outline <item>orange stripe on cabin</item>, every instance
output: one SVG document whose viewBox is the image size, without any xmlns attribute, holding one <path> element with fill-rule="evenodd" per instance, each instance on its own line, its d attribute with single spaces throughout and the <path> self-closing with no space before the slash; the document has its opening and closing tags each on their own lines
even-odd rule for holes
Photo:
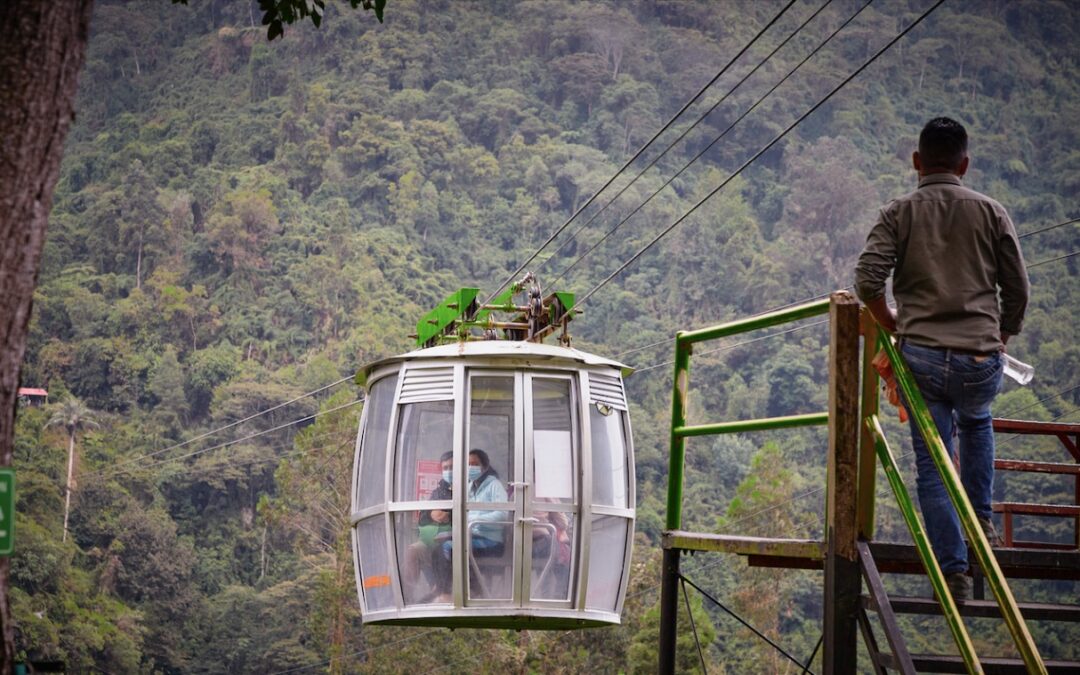
<svg viewBox="0 0 1080 675">
<path fill-rule="evenodd" d="M 367 577 L 363 581 L 363 588 L 368 589 L 389 586 L 391 583 L 391 578 L 387 575 L 376 575 Z"/>
</svg>

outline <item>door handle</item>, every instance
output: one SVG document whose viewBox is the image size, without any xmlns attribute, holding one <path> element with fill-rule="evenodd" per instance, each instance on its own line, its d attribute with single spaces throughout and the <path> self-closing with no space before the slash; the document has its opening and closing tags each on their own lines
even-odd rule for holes
<svg viewBox="0 0 1080 675">
<path fill-rule="evenodd" d="M 541 522 L 539 518 L 533 517 L 523 517 L 519 519 L 519 523 L 536 524 Z"/>
<path fill-rule="evenodd" d="M 517 481 L 512 481 L 507 483 L 510 487 L 519 488 L 525 488 L 529 486 L 529 482 Z"/>
</svg>

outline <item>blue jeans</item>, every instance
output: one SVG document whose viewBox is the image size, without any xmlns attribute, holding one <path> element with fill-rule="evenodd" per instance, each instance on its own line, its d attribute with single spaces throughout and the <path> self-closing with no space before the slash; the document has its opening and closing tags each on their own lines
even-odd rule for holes
<svg viewBox="0 0 1080 675">
<path fill-rule="evenodd" d="M 956 353 L 951 350 L 921 346 L 904 342 L 901 350 L 932 416 L 950 457 L 957 458 L 957 449 L 954 437 L 959 437 L 960 479 L 978 517 L 982 519 L 991 519 L 994 467 L 994 437 L 992 426 L 991 403 L 1001 388 L 1004 358 L 1000 353 L 984 356 Z M 930 456 L 926 445 L 912 417 L 909 421 L 916 458 L 918 497 L 928 537 L 944 574 L 967 571 L 967 550 L 957 513 L 949 498 L 939 473 Z"/>
</svg>

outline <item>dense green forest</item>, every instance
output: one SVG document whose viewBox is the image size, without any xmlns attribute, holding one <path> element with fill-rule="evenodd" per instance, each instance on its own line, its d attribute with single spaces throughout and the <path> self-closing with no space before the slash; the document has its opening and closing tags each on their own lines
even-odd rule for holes
<svg viewBox="0 0 1080 675">
<path fill-rule="evenodd" d="M 961 119 L 971 134 L 972 169 L 965 182 L 1004 203 L 1022 235 L 1080 216 L 1080 6 L 1064 0 L 953 0 L 942 7 L 586 303 L 573 328 L 575 345 L 637 366 L 628 382 L 637 457 L 639 532 L 622 627 L 562 633 L 360 627 L 348 535 L 349 469 L 361 405 L 349 377 L 362 363 L 405 351 L 418 317 L 460 285 L 494 290 L 780 10 L 782 2 L 393 0 L 381 25 L 368 13 L 331 2 L 321 28 L 297 24 L 268 44 L 256 1 L 190 0 L 190 6 L 99 0 L 43 259 L 21 383 L 49 390 L 50 405 L 19 409 L 15 459 L 19 483 L 12 602 L 24 656 L 65 660 L 72 672 L 652 672 L 658 635 L 659 536 L 664 516 L 673 333 L 809 299 L 852 284 L 853 265 L 879 205 L 916 184 L 909 158 L 922 123 L 939 114 Z M 834 1 L 604 211 L 598 208 L 823 4 L 799 1 L 622 177 L 530 266 L 543 283 L 585 295 L 930 6 L 928 0 Z M 826 432 L 813 429 L 690 442 L 685 517 L 688 529 L 766 536 L 821 537 Z M 1033 289 L 1026 328 L 1008 347 L 1038 371 L 1030 387 L 1007 384 L 994 412 L 1028 419 L 1078 421 L 1080 354 L 1075 328 L 1080 296 L 1075 223 L 1023 238 Z M 730 342 L 694 361 L 691 423 L 825 410 L 827 327 L 808 321 L 801 329 L 742 346 Z M 807 659 L 820 635 L 820 573 L 748 569 L 741 559 L 716 555 L 687 560 L 686 574 L 798 656 Z M 706 601 L 690 595 L 709 673 L 779 673 L 799 670 Z M 626 217 L 857 10 L 858 17 L 634 216 Z M 998 491 L 1015 501 L 1072 500 L 1069 482 L 999 479 Z M 1080 628 L 1035 623 L 1032 629 L 1046 657 L 1080 658 Z M 1000 456 L 1064 460 L 1056 443 L 1002 438 Z M 998 622 L 977 620 L 978 645 L 1008 654 L 1011 641 Z M 880 536 L 903 541 L 907 536 L 882 482 Z M 1072 523 L 1030 519 L 1023 536 L 1054 540 L 1072 537 Z M 1043 582 L 1017 586 L 1021 598 L 1078 595 L 1076 584 Z M 913 639 L 948 647 L 940 621 L 911 620 Z M 679 668 L 700 668 L 688 622 L 681 621 Z M 890 418 L 887 430 L 912 472 L 905 427 Z M 69 448 L 75 449 L 70 516 L 64 528 Z M 250 420 L 244 418 L 323 387 L 322 391 Z"/>
</svg>

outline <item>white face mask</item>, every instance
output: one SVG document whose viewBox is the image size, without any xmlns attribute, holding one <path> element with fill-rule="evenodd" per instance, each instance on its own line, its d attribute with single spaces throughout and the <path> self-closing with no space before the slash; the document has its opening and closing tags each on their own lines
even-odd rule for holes
<svg viewBox="0 0 1080 675">
<path fill-rule="evenodd" d="M 476 480 L 480 476 L 481 472 L 481 467 L 477 466 L 469 466 L 468 471 L 468 480 L 471 482 Z"/>
<path fill-rule="evenodd" d="M 452 470 L 443 470 L 442 473 L 442 479 L 449 485 L 452 481 Z"/>
</svg>

